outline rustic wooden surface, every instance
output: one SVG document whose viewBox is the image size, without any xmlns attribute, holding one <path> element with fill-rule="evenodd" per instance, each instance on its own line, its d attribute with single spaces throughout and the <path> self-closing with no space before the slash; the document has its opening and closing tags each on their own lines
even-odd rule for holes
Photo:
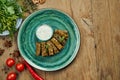
<svg viewBox="0 0 120 80">
<path fill-rule="evenodd" d="M 80 49 L 75 59 L 70 65 L 63 69 L 58 71 L 52 72 L 46 72 L 35 69 L 45 80 L 120 80 L 120 0 L 46 0 L 46 1 L 43 5 L 39 5 L 38 9 L 47 8 L 54 8 L 63 11 L 71 16 L 75 21 L 79 28 L 81 35 L 81 44 Z M 13 41 L 13 47 L 7 49 L 3 55 L 1 56 L 0 57 L 0 69 L 9 55 L 8 53 L 13 52 L 16 48 L 17 50 L 16 39 L 18 37 L 14 37 L 16 38 Z M 18 80 L 34 80 L 26 69 L 25 71 L 19 74 Z M 0 80 L 5 80 L 6 74 L 5 76 L 4 72 L 0 71 Z M 0 47 L 3 48 L 5 48 L 2 46 L 4 41 L 2 37 L 0 37 Z M 8 37 L 7 37 L 4 39 L 8 39 Z"/>
</svg>

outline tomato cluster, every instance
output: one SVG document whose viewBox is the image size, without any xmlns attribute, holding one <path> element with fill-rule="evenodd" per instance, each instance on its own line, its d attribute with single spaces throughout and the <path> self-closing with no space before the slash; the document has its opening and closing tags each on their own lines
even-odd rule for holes
<svg viewBox="0 0 120 80">
<path fill-rule="evenodd" d="M 17 76 L 17 73 L 16 72 L 12 72 L 7 75 L 7 80 L 16 80 Z M 6 61 L 6 65 L 9 67 L 11 67 L 15 65 L 15 60 L 12 58 L 8 58 Z M 25 67 L 23 63 L 17 63 L 15 67 L 17 71 L 22 72 L 23 71 Z"/>
</svg>

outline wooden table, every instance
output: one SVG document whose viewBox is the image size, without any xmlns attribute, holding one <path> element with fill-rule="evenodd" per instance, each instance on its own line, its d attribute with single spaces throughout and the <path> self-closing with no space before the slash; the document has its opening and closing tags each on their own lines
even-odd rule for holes
<svg viewBox="0 0 120 80">
<path fill-rule="evenodd" d="M 40 74 L 45 80 L 120 80 L 120 0 L 46 0 L 46 3 L 42 4 L 44 5 L 39 5 L 39 9 L 46 8 L 54 8 L 63 11 L 71 16 L 75 21 L 79 28 L 81 35 L 81 45 L 78 53 L 76 58 L 75 59 L 70 65 L 63 69 L 58 71 L 52 72 L 48 72 L 42 71 L 35 69 L 39 75 Z M 18 37 L 14 37 L 16 38 L 13 40 L 13 45 L 10 49 L 9 47 L 1 57 L 0 55 L 0 69 L 9 55 L 8 53 L 13 52 L 17 47 L 16 43 L 16 39 Z M 19 74 L 18 80 L 33 80 L 33 79 L 29 73 L 28 70 L 26 70 Z M 6 74 L 3 73 L 5 72 L 0 72 L 0 80 L 5 80 Z M 1 36 L 0 38 L 0 47 L 5 48 L 2 46 L 4 41 Z M 7 39 L 8 39 L 8 37 L 4 38 Z"/>
</svg>

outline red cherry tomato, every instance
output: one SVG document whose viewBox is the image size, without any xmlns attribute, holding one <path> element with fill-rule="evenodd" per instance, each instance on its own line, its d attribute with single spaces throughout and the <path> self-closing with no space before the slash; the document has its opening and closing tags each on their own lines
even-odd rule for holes
<svg viewBox="0 0 120 80">
<path fill-rule="evenodd" d="M 16 80 L 17 76 L 18 75 L 14 72 L 12 72 L 7 75 L 7 80 Z"/>
<path fill-rule="evenodd" d="M 24 69 L 25 68 L 23 63 L 19 63 L 17 64 L 16 65 L 16 70 L 19 70 L 17 71 L 22 72 Z"/>
<path fill-rule="evenodd" d="M 15 60 L 11 58 L 8 58 L 6 61 L 6 63 L 8 67 L 12 67 L 15 63 Z"/>
</svg>

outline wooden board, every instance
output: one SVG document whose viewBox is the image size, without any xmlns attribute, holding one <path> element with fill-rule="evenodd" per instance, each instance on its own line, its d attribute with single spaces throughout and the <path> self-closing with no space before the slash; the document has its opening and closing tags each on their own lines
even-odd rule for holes
<svg viewBox="0 0 120 80">
<path fill-rule="evenodd" d="M 46 3 L 43 4 L 38 6 L 38 9 L 47 8 L 54 8 L 63 11 L 71 16 L 75 21 L 78 26 L 79 29 L 81 34 L 81 45 L 78 53 L 76 58 L 75 59 L 70 65 L 65 68 L 58 71 L 50 72 L 41 71 L 36 69 L 35 69 L 39 75 L 40 75 L 46 80 L 119 80 L 120 78 L 120 0 L 46 0 Z M 12 44 L 14 45 L 10 48 L 9 47 L 1 57 L 0 55 L 0 71 L 8 56 L 9 58 L 9 53 L 12 52 L 17 49 L 17 43 L 16 38 L 17 40 L 17 33 L 14 40 L 13 38 Z M 25 72 L 20 73 L 18 80 L 34 80 L 27 70 L 23 71 Z M 5 73 L 1 71 L 0 74 L 0 80 L 5 80 L 6 76 L 6 74 L 3 74 Z M 0 48 L 5 48 L 3 45 L 4 42 L 3 37 L 0 37 Z M 9 37 L 5 37 L 5 41 L 7 39 L 9 39 Z M 14 70 L 14 68 L 13 67 L 10 71 Z"/>
</svg>

